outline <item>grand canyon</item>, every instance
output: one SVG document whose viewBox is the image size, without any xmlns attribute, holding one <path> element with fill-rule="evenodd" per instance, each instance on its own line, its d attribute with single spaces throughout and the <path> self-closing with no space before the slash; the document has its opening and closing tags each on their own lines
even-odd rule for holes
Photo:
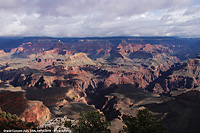
<svg viewBox="0 0 200 133">
<path fill-rule="evenodd" d="M 120 131 L 123 126 L 122 120 L 128 115 L 135 116 L 138 109 L 143 108 L 147 108 L 152 112 L 155 117 L 161 118 L 163 124 L 167 129 L 168 132 L 200 132 L 199 122 L 200 116 L 200 56 L 199 52 L 200 46 L 200 38 L 157 37 L 102 37 L 68 38 L 36 37 L 0 37 L 0 106 L 1 110 L 15 114 L 26 121 L 36 123 L 42 127 L 47 126 L 52 120 L 61 119 L 77 120 L 80 111 L 101 111 L 111 123 L 110 129 L 114 133 Z"/>
</svg>

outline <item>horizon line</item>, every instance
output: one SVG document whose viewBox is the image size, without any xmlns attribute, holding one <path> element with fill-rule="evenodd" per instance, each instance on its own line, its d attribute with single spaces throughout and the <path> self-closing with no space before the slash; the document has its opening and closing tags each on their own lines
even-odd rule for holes
<svg viewBox="0 0 200 133">
<path fill-rule="evenodd" d="M 81 39 L 88 38 L 118 38 L 116 37 L 123 38 L 200 38 L 200 37 L 191 37 L 187 36 L 189 37 L 183 36 L 153 36 L 155 35 L 149 36 L 125 36 L 121 35 L 123 36 L 87 36 L 83 37 L 79 36 L 80 37 L 76 36 L 59 36 L 61 37 L 57 36 L 0 36 L 0 38 L 78 38 L 76 39 L 81 38 Z"/>
</svg>

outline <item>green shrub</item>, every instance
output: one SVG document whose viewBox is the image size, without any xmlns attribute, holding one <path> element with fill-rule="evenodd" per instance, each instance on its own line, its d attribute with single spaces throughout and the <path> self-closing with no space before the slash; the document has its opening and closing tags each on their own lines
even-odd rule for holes
<svg viewBox="0 0 200 133">
<path fill-rule="evenodd" d="M 3 110 L 1 116 L 5 118 L 6 118 L 6 112 L 4 111 Z"/>
<path fill-rule="evenodd" d="M 12 115 L 9 113 L 7 113 L 6 118 L 10 120 L 12 119 Z"/>
<path fill-rule="evenodd" d="M 65 121 L 64 126 L 66 127 L 70 127 L 68 128 L 72 127 L 72 125 L 71 121 Z"/>
<path fill-rule="evenodd" d="M 161 124 L 161 120 L 159 119 L 154 118 L 154 117 L 150 112 L 148 109 L 144 109 L 142 110 L 138 110 L 137 115 L 137 117 L 129 116 L 127 118 L 124 122 L 124 124 L 127 126 L 124 126 L 122 131 L 124 132 L 131 133 L 162 133 L 166 131 L 165 127 Z"/>
<path fill-rule="evenodd" d="M 2 111 L 1 116 L 4 118 L 6 118 L 6 112 L 4 111 Z"/>
<path fill-rule="evenodd" d="M 108 126 L 110 126 L 110 122 L 109 122 L 105 119 L 104 115 L 99 112 L 94 112 L 91 111 L 87 112 L 82 112 L 80 113 L 80 117 L 79 117 L 77 125 L 71 127 L 72 131 L 76 133 L 110 133 L 110 129 L 108 129 Z"/>
<path fill-rule="evenodd" d="M 18 117 L 16 114 L 13 114 L 12 117 L 14 121 L 17 121 Z"/>
</svg>

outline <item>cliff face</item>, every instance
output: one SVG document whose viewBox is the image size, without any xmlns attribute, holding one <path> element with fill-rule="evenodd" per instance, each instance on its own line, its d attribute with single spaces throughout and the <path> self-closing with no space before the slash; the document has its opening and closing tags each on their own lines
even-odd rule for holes
<svg viewBox="0 0 200 133">
<path fill-rule="evenodd" d="M 123 84 L 119 85 L 115 85 L 111 86 L 105 90 L 100 91 L 97 96 L 91 96 L 91 103 L 95 105 L 95 107 L 99 109 L 104 112 L 107 117 L 108 120 L 113 120 L 117 118 L 121 120 L 122 120 L 124 116 L 129 115 L 133 115 L 133 117 L 136 113 L 136 110 L 143 105 L 151 103 L 159 102 L 158 103 L 163 101 L 163 100 L 160 96 L 156 94 L 152 94 L 148 92 L 146 92 L 138 88 L 137 88 L 130 84 L 126 84 L 122 85 Z"/>
<path fill-rule="evenodd" d="M 181 132 L 185 133 L 190 132 L 200 132 L 199 123 L 200 116 L 199 111 L 200 113 L 199 98 L 200 92 L 196 90 L 192 90 L 192 91 L 185 92 L 177 96 L 176 96 L 172 99 L 171 99 L 159 104 L 158 103 L 150 104 L 146 105 L 147 109 L 148 108 L 156 114 L 160 114 L 158 116 L 162 118 L 162 121 L 163 123 L 166 127 L 169 133 L 170 132 Z"/>
<path fill-rule="evenodd" d="M 153 89 L 151 90 L 156 93 L 169 92 L 174 90 L 189 89 L 193 89 L 199 86 L 200 86 L 200 74 L 199 76 L 200 68 L 200 59 L 196 58 L 194 59 L 190 59 L 185 63 L 180 64 L 175 66 L 164 73 L 162 75 L 164 76 L 160 76 L 157 80 L 153 81 L 149 87 L 149 89 Z"/>
<path fill-rule="evenodd" d="M 20 117 L 24 117 L 25 119 L 25 121 L 30 122 L 35 122 L 39 124 L 41 124 L 51 119 L 52 115 L 51 117 L 51 113 L 49 109 L 40 101 L 30 101 L 28 104 L 28 108 L 23 111 L 23 113 L 21 113 Z"/>
<path fill-rule="evenodd" d="M 16 114 L 21 118 L 26 120 L 24 121 L 31 122 L 35 122 L 38 124 L 44 123 L 45 122 L 51 119 L 51 114 L 49 110 L 42 102 L 38 101 L 31 101 L 26 99 L 25 97 L 25 93 L 19 92 L 1 92 L 0 95 L 0 107 L 3 110 L 12 114 Z"/>
<path fill-rule="evenodd" d="M 185 93 L 183 93 L 177 96 L 175 99 L 177 102 L 191 108 L 200 109 L 200 104 L 199 106 L 200 102 L 200 94 L 199 90 L 192 90 L 194 91 L 189 91 Z"/>
</svg>

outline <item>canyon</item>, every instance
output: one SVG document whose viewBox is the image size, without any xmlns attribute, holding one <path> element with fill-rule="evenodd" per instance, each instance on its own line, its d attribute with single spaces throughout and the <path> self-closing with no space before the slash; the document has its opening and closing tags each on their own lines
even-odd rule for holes
<svg viewBox="0 0 200 133">
<path fill-rule="evenodd" d="M 147 108 L 157 117 L 161 117 L 163 123 L 167 128 L 168 132 L 177 132 L 200 131 L 197 125 L 193 124 L 199 117 L 199 109 L 198 100 L 200 81 L 199 72 L 200 74 L 200 61 L 199 50 L 200 38 L 155 37 L 125 37 L 63 38 L 37 37 L 29 37 L 19 38 L 0 38 L 0 74 L 0 108 L 8 112 L 15 113 L 29 122 L 36 122 L 41 125 L 53 118 L 66 116 L 70 119 L 77 119 L 80 111 L 99 111 L 103 112 L 108 120 L 111 121 L 111 131 L 114 132 L 120 131 L 123 125 L 122 121 L 127 115 L 131 115 L 135 116 L 138 109 L 143 108 Z"/>
</svg>

